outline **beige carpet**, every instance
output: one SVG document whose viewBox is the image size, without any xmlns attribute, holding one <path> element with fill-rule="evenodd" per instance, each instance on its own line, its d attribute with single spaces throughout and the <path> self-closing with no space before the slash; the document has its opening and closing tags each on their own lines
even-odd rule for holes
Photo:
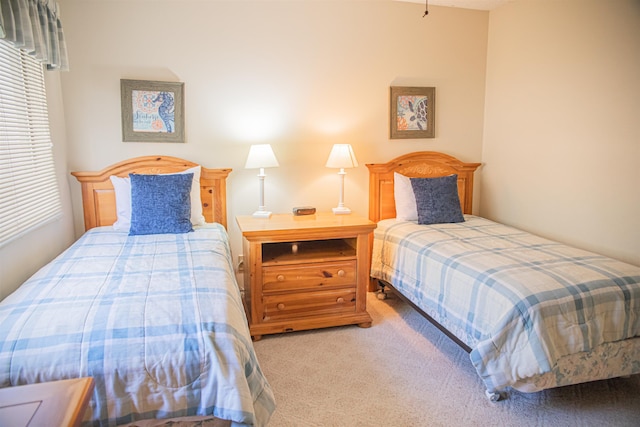
<svg viewBox="0 0 640 427">
<path fill-rule="evenodd" d="M 379 301 L 374 294 L 368 294 L 368 311 L 373 318 L 373 326 L 367 329 L 351 326 L 267 336 L 254 344 L 262 367 L 274 390 L 278 407 L 268 427 L 297 426 L 580 426 L 640 426 L 640 375 L 554 389 L 528 394 L 511 391 L 507 399 L 496 403 L 489 402 L 484 393 L 484 388 L 466 353 L 411 308 L 395 298 Z"/>
</svg>

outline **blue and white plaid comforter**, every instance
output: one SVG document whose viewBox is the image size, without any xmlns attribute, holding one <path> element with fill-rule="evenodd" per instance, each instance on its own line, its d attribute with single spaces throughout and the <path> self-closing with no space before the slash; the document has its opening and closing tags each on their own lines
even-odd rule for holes
<svg viewBox="0 0 640 427">
<path fill-rule="evenodd" d="M 233 272 L 227 234 L 220 224 L 209 224 L 191 233 L 133 236 L 104 227 L 91 230 L 61 255 L 42 269 L 0 304 L 0 387 L 87 376 L 95 378 L 95 391 L 85 418 L 85 424 L 114 425 L 146 418 L 167 418 L 194 415 L 211 415 L 233 421 L 232 425 L 266 425 L 275 407 L 272 391 L 259 366 L 249 334 L 243 306 Z"/>
<path fill-rule="evenodd" d="M 522 380 L 549 372 L 560 357 L 581 352 L 588 352 L 598 345 L 640 336 L 640 268 L 628 264 L 555 242 L 475 216 L 465 216 L 466 222 L 426 226 L 392 219 L 379 222 L 375 234 L 371 276 L 390 283 L 423 310 L 472 348 L 470 358 L 489 391 L 500 391 Z"/>
</svg>

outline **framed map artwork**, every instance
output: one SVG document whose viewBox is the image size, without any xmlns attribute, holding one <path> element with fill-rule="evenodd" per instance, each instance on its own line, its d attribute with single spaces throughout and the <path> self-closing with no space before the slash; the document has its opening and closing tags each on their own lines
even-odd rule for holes
<svg viewBox="0 0 640 427">
<path fill-rule="evenodd" d="M 429 138 L 435 138 L 435 87 L 390 87 L 390 139 L 396 139 Z"/>
<path fill-rule="evenodd" d="M 122 133 L 124 142 L 175 142 L 180 143 L 184 142 L 184 83 L 135 80 L 126 80 L 122 79 L 121 84 Z"/>
</svg>

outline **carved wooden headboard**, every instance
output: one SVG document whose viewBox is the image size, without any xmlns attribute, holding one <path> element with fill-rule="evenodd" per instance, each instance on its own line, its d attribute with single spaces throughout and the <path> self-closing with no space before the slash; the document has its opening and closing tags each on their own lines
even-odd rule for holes
<svg viewBox="0 0 640 427">
<path fill-rule="evenodd" d="M 383 164 L 367 164 L 370 176 L 369 185 L 369 219 L 375 222 L 396 216 L 394 193 L 394 172 L 410 177 L 437 177 L 458 174 L 458 191 L 463 213 L 472 214 L 473 181 L 474 171 L 482 164 L 478 163 L 465 163 L 452 156 L 437 152 L 423 151 L 403 155 Z"/>
<path fill-rule="evenodd" d="M 81 183 L 85 229 L 88 230 L 94 227 L 112 225 L 116 219 L 115 193 L 110 179 L 111 175 L 126 177 L 131 173 L 148 174 L 157 174 L 176 173 L 199 165 L 183 159 L 166 156 L 144 156 L 123 161 L 96 172 L 71 172 L 77 179 Z M 200 181 L 203 214 L 207 222 L 218 222 L 227 228 L 226 189 L 226 178 L 232 169 L 209 169 L 202 167 Z"/>
</svg>

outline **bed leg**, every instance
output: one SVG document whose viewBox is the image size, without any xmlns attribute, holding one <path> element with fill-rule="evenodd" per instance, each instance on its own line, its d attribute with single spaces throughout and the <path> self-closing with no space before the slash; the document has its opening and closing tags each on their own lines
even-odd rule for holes
<svg viewBox="0 0 640 427">
<path fill-rule="evenodd" d="M 380 300 L 385 300 L 387 297 L 387 295 L 385 291 L 385 285 L 382 281 L 378 280 L 378 283 L 379 289 L 376 294 L 377 298 Z"/>
<path fill-rule="evenodd" d="M 492 402 L 496 402 L 502 399 L 502 396 L 500 392 L 492 391 L 494 392 L 488 390 L 485 390 L 485 394 L 490 401 Z"/>
</svg>

